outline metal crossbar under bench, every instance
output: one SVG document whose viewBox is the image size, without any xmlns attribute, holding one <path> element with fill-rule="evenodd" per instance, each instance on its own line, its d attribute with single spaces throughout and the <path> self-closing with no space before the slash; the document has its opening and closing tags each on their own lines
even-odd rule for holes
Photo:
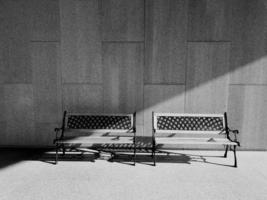
<svg viewBox="0 0 267 200">
<path fill-rule="evenodd" d="M 56 146 L 56 155 L 55 162 L 58 163 L 58 153 L 61 149 L 64 156 L 67 148 L 73 148 L 73 146 L 81 146 L 81 145 L 90 147 L 96 144 L 130 144 L 133 148 L 133 161 L 135 166 L 136 158 L 136 127 L 135 123 L 136 119 L 136 114 L 97 114 L 75 113 L 71 113 L 64 110 L 62 125 L 60 128 L 55 128 L 56 136 L 54 142 Z"/>
<path fill-rule="evenodd" d="M 225 146 L 225 150 L 224 157 L 228 157 L 227 156 L 228 149 L 232 150 L 234 154 L 234 167 L 237 167 L 236 147 L 241 145 L 237 140 L 236 134 L 238 134 L 238 130 L 233 130 L 228 127 L 227 117 L 227 113 L 221 114 L 206 114 L 166 113 L 160 113 L 152 112 L 152 124 L 153 128 L 152 139 L 152 154 L 154 165 L 156 165 L 156 152 L 159 148 L 160 145 L 168 144 L 179 145 L 221 145 Z M 234 140 L 229 136 L 232 134 L 234 135 Z M 185 137 L 178 137 L 182 135 Z"/>
</svg>

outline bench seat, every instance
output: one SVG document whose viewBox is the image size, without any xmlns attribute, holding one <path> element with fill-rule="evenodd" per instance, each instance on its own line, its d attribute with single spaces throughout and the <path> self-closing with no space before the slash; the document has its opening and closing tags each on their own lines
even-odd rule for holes
<svg viewBox="0 0 267 200">
<path fill-rule="evenodd" d="M 131 136 L 132 138 L 132 133 L 131 131 L 127 132 L 124 130 L 113 130 L 97 129 L 93 130 L 79 129 L 65 129 L 64 132 L 66 136 L 92 136 L 96 135 L 107 136 Z"/>
<path fill-rule="evenodd" d="M 233 146 L 239 145 L 235 142 L 233 142 L 229 140 L 226 138 L 183 138 L 175 137 L 172 137 L 168 138 L 155 138 L 156 144 L 195 144 L 212 145 L 235 145 Z"/>
<path fill-rule="evenodd" d="M 133 142 L 133 137 L 119 137 L 115 136 L 111 137 L 103 137 L 89 136 L 91 137 L 85 136 L 80 136 L 74 137 L 76 136 L 71 136 L 69 137 L 64 137 L 64 139 L 59 139 L 57 142 L 60 144 L 81 144 L 79 143 L 86 144 L 102 144 L 106 143 L 111 144 L 132 144 Z"/>
</svg>

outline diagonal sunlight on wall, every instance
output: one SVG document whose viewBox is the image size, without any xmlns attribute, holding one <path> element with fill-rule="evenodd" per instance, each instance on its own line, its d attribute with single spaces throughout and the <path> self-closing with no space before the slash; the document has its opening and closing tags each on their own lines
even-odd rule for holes
<svg viewBox="0 0 267 200">
<path fill-rule="evenodd" d="M 267 119 L 267 112 L 265 111 L 267 107 L 267 97 L 266 93 L 267 89 L 267 78 L 266 74 L 267 70 L 267 56 L 265 56 L 236 69 L 227 71 L 227 73 L 215 76 L 212 78 L 199 82 L 193 87 L 181 85 L 166 85 L 162 86 L 154 85 L 145 85 L 144 94 L 144 135 L 147 136 L 151 135 L 152 131 L 152 111 L 160 112 L 213 113 L 219 113 L 228 112 L 228 115 L 230 127 L 236 128 L 240 130 L 239 139 L 242 145 L 240 149 L 256 149 L 261 150 L 266 148 L 267 134 L 265 134 L 265 130 L 267 130 L 267 123 L 263 120 Z"/>
<path fill-rule="evenodd" d="M 231 71 L 231 76 L 230 74 L 231 80 L 230 84 L 243 84 L 247 85 L 251 84 L 260 85 L 267 85 L 267 77 L 266 72 L 267 60 L 267 56 L 264 55 L 264 56 L 257 58 L 257 59 L 244 64 L 242 66 L 238 67 L 237 67 Z"/>
<path fill-rule="evenodd" d="M 244 149 L 257 149 L 261 150 L 266 149 L 267 143 L 267 136 L 266 132 L 267 124 L 264 119 L 267 119 L 267 97 L 266 93 L 267 89 L 267 56 L 264 56 L 247 64 L 246 64 L 239 68 L 237 68 L 230 73 L 229 97 L 228 102 L 228 107 L 229 119 L 231 122 L 231 124 L 239 129 L 241 133 L 239 137 L 241 142 Z"/>
</svg>

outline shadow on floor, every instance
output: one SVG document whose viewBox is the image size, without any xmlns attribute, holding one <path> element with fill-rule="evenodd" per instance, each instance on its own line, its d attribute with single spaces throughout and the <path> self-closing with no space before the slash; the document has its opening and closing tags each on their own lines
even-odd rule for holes
<svg viewBox="0 0 267 200">
<path fill-rule="evenodd" d="M 190 164 L 191 159 L 189 156 L 185 155 L 167 155 L 169 156 L 163 155 L 157 155 L 157 163 L 179 163 Z M 119 163 L 132 165 L 133 159 L 132 160 L 132 155 L 116 155 L 116 156 L 108 161 L 113 162 L 117 162 Z M 148 155 L 137 155 L 136 158 L 136 163 L 142 164 L 149 165 L 153 166 L 153 160 L 150 154 Z"/>
<path fill-rule="evenodd" d="M 74 151 L 68 152 L 63 156 L 61 151 L 59 154 L 59 162 L 62 161 L 86 161 L 95 162 L 95 160 L 106 160 L 109 162 L 115 162 L 123 164 L 132 165 L 133 165 L 133 155 L 132 150 L 128 149 L 115 149 L 117 150 L 111 149 L 101 149 L 98 154 L 97 151 L 93 152 L 83 151 L 78 152 Z M 183 163 L 190 164 L 191 159 L 190 156 L 188 156 L 184 154 L 168 154 L 166 157 L 166 154 L 160 154 L 162 155 L 157 155 L 157 162 L 160 163 Z M 153 165 L 153 159 L 152 159 L 150 150 L 144 149 L 139 149 L 137 152 L 136 159 L 136 163 L 149 165 Z M 41 161 L 52 164 L 55 164 L 55 152 L 51 151 L 52 152 L 47 152 L 42 154 L 39 159 Z"/>
<path fill-rule="evenodd" d="M 38 160 L 40 156 L 41 155 L 47 151 L 47 149 L 31 149 L 21 148 L 23 149 L 17 148 L 1 148 L 0 151 L 0 169 L 2 169 L 11 165 L 18 163 L 22 161 L 33 160 Z"/>
<path fill-rule="evenodd" d="M 20 162 L 29 160 L 34 161 L 39 161 L 44 162 L 50 164 L 55 164 L 55 151 L 50 149 L 0 149 L 0 169 L 2 169 L 9 166 Z M 123 152 L 120 150 L 115 152 L 108 149 L 100 153 L 85 152 L 81 151 L 77 152 L 68 152 L 63 156 L 61 152 L 59 155 L 59 161 L 67 161 L 74 162 L 72 161 L 87 162 L 95 162 L 95 160 L 106 160 L 109 162 L 114 162 L 129 165 L 133 165 L 133 159 L 131 150 L 124 150 Z M 207 157 L 214 157 L 223 158 L 223 156 L 194 154 L 189 154 L 161 151 L 159 151 L 156 156 L 157 163 L 179 163 L 190 164 L 193 162 L 200 162 L 214 165 L 225 166 L 230 166 L 223 164 L 207 161 Z M 153 160 L 151 156 L 151 152 L 145 149 L 137 151 L 136 164 L 153 165 Z"/>
</svg>

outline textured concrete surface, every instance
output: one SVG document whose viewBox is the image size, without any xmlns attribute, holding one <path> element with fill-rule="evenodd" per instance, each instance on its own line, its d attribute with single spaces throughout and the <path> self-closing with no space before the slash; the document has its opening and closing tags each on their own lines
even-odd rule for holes
<svg viewBox="0 0 267 200">
<path fill-rule="evenodd" d="M 5 150 L 1 150 L 0 155 L 1 159 L 0 164 L 0 200 L 7 200 L 17 199 L 24 200 L 43 200 L 58 199 L 71 200 L 76 199 L 82 200 L 121 199 L 125 200 L 132 199 L 160 200 L 185 199 L 226 200 L 230 199 L 237 200 L 248 200 L 252 199 L 259 200 L 267 200 L 267 152 L 238 152 L 238 169 L 226 165 L 233 165 L 233 156 L 231 151 L 227 159 L 222 158 L 223 152 L 217 151 L 176 151 L 177 154 L 171 155 L 167 157 L 159 154 L 157 166 L 151 166 L 151 158 L 144 155 L 139 155 L 137 166 L 132 166 L 130 161 L 127 157 L 123 156 L 113 160 L 113 162 L 101 159 L 96 159 L 91 155 L 81 158 L 67 156 L 59 161 L 58 165 L 53 165 L 53 152 L 45 152 L 37 150 Z"/>
</svg>

